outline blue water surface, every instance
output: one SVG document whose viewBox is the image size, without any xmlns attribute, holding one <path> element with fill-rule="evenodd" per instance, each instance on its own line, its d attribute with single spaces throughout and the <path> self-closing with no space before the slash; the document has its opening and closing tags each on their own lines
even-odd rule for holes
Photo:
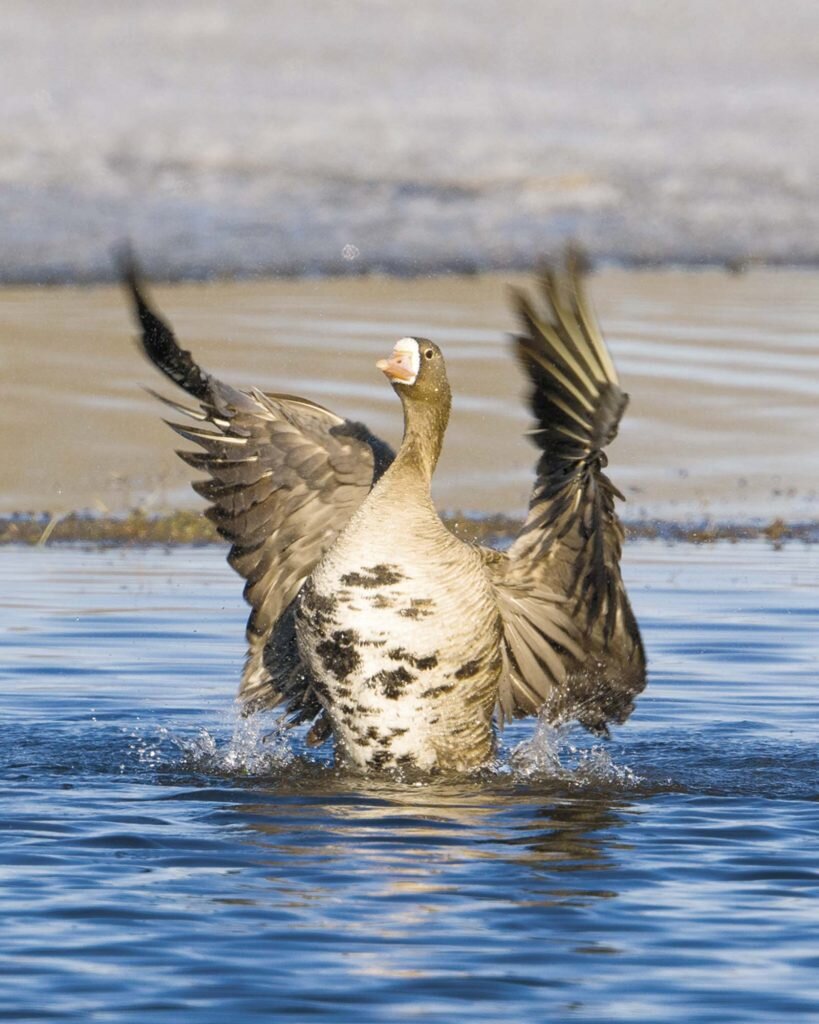
<svg viewBox="0 0 819 1024">
<path fill-rule="evenodd" d="M 608 743 L 523 722 L 507 730 L 497 766 L 475 776 L 421 784 L 356 776 L 333 769 L 330 758 L 275 734 L 272 721 L 239 720 L 231 704 L 243 656 L 244 609 L 238 584 L 217 548 L 161 550 L 7 549 L 0 553 L 0 829 L 0 1020 L 211 1024 L 224 1021 L 445 1022 L 574 1021 L 816 1021 L 819 1006 L 819 549 L 792 542 L 779 551 L 762 542 L 697 547 L 640 541 L 626 549 L 626 570 L 650 658 L 652 680 L 633 717 Z"/>
</svg>

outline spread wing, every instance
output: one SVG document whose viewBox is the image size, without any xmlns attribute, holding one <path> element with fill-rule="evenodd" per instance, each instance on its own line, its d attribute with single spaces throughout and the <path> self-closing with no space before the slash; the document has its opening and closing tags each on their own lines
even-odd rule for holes
<svg viewBox="0 0 819 1024">
<path fill-rule="evenodd" d="M 583 659 L 582 636 L 573 619 L 566 598 L 551 588 L 545 574 L 522 560 L 513 560 L 506 554 L 485 548 L 479 548 L 488 577 L 494 588 L 503 630 L 502 656 L 503 664 L 499 687 L 497 712 L 501 723 L 520 717 L 538 714 L 545 705 L 551 708 L 559 694 L 566 690 L 570 666 Z"/>
<path fill-rule="evenodd" d="M 132 261 L 125 260 L 122 273 L 141 329 L 141 346 L 154 365 L 199 403 L 193 408 L 156 396 L 193 421 L 192 425 L 169 424 L 199 450 L 178 452 L 185 462 L 208 475 L 192 487 L 211 503 L 206 514 L 231 545 L 228 562 L 245 580 L 244 596 L 252 608 L 247 626 L 248 651 L 239 696 L 254 707 L 271 707 L 283 703 L 296 720 L 305 720 L 321 710 L 298 660 L 291 603 L 309 574 L 394 457 L 391 449 L 359 423 L 348 421 L 307 400 L 287 395 L 238 390 L 208 375 L 177 342 L 171 329 L 149 306 Z"/>
<path fill-rule="evenodd" d="M 645 661 L 639 633 L 621 577 L 620 561 L 623 531 L 614 506 L 621 495 L 603 471 L 608 462 L 604 449 L 614 438 L 629 397 L 621 390 L 617 374 L 594 316 L 586 300 L 579 257 L 570 252 L 565 270 L 546 269 L 540 280 L 541 304 L 536 304 L 521 292 L 513 296 L 522 331 L 514 339 L 516 354 L 531 383 L 530 402 L 536 423 L 530 435 L 541 451 L 526 521 L 509 552 L 504 585 L 512 592 L 518 579 L 531 579 L 517 614 L 503 616 L 512 671 L 500 701 L 516 713 L 529 713 L 538 697 L 553 717 L 575 717 L 594 731 L 605 731 L 606 720 L 624 721 L 633 707 L 633 697 L 645 686 Z M 549 624 L 568 617 L 571 623 L 562 640 L 551 627 L 537 632 L 519 625 Z M 539 590 L 552 597 L 537 597 Z"/>
</svg>

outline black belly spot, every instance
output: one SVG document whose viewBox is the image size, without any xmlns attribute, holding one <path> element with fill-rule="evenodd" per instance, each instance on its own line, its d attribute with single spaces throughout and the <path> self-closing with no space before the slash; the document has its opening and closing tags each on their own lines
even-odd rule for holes
<svg viewBox="0 0 819 1024">
<path fill-rule="evenodd" d="M 344 679 L 359 666 L 361 659 L 354 646 L 359 640 L 358 634 L 353 630 L 337 630 L 331 634 L 330 638 L 319 643 L 316 647 L 316 651 L 319 656 L 326 671 L 332 674 L 339 681 Z"/>
<path fill-rule="evenodd" d="M 436 698 L 451 692 L 454 688 L 454 684 L 443 684 L 429 688 L 420 695 L 424 698 Z"/>
<path fill-rule="evenodd" d="M 413 619 L 417 619 L 431 615 L 435 606 L 435 602 L 431 599 L 411 599 L 409 607 L 399 610 L 398 614 L 404 617 Z"/>
<path fill-rule="evenodd" d="M 474 677 L 480 671 L 481 663 L 479 659 L 475 659 L 464 663 L 454 674 L 458 680 Z"/>
<path fill-rule="evenodd" d="M 369 761 L 369 766 L 375 769 L 380 769 L 385 767 L 392 759 L 390 753 L 385 750 L 379 750 L 372 755 Z"/>
<path fill-rule="evenodd" d="M 396 760 L 397 767 L 404 769 L 410 769 L 416 767 L 417 763 L 415 756 L 410 753 L 406 753 L 399 756 Z"/>
<path fill-rule="evenodd" d="M 373 589 L 384 586 L 389 586 L 400 582 L 404 577 L 396 565 L 378 564 L 371 567 L 362 567 L 361 572 L 355 572 L 343 575 L 340 582 L 346 586 L 353 586 L 368 589 Z"/>
<path fill-rule="evenodd" d="M 420 670 L 424 670 L 436 667 L 438 663 L 437 653 L 424 657 L 418 658 L 411 654 L 403 648 L 397 647 L 387 651 L 387 656 L 391 659 L 397 661 L 403 661 Z"/>
<path fill-rule="evenodd" d="M 417 678 L 402 665 L 393 670 L 382 670 L 371 677 L 370 682 L 381 686 L 382 694 L 389 699 L 398 699 L 403 693 L 407 686 Z"/>
<path fill-rule="evenodd" d="M 300 618 L 308 620 L 315 629 L 322 630 L 335 623 L 337 604 L 335 597 L 318 593 L 309 579 L 303 586 L 297 608 L 297 614 Z"/>
<path fill-rule="evenodd" d="M 330 699 L 330 694 L 327 680 L 316 678 L 312 679 L 310 684 L 318 698 Z"/>
</svg>

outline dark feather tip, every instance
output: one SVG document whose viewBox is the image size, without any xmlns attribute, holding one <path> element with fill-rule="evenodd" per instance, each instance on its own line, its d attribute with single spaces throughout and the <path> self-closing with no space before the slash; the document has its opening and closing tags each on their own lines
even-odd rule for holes
<svg viewBox="0 0 819 1024">
<path fill-rule="evenodd" d="M 195 362 L 189 352 L 180 348 L 170 327 L 151 307 L 144 293 L 138 266 L 130 246 L 126 244 L 118 248 L 115 254 L 119 267 L 122 282 L 132 302 L 135 315 L 141 330 L 140 342 L 144 352 L 160 371 L 194 397 L 206 402 L 210 396 L 210 384 L 208 376 Z"/>
</svg>

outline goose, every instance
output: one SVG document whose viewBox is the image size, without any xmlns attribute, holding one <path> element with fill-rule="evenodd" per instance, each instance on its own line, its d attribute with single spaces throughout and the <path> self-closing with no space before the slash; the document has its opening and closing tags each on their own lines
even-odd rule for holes
<svg viewBox="0 0 819 1024">
<path fill-rule="evenodd" d="M 625 722 L 646 682 L 646 662 L 639 629 L 619 571 L 623 532 L 614 503 L 623 497 L 604 472 L 609 446 L 628 401 L 585 293 L 583 259 L 571 251 L 559 265 L 544 268 L 535 300 L 521 290 L 510 293 L 520 328 L 512 340 L 516 356 L 528 379 L 534 426 L 529 434 L 540 452 L 526 520 L 506 552 L 466 543 L 447 529 L 433 505 L 429 490 L 450 415 L 451 395 L 443 353 L 433 341 L 411 335 L 398 340 L 390 356 L 376 362 L 402 403 L 405 433 L 397 453 L 365 427 L 302 397 L 231 387 L 202 370 L 150 303 L 133 257 L 122 257 L 122 277 L 139 329 L 139 341 L 149 360 L 196 403 L 184 405 L 151 392 L 191 422 L 168 424 L 197 450 L 177 453 L 205 477 L 192 485 L 210 504 L 206 514 L 230 545 L 228 562 L 245 581 L 247 654 L 237 698 L 247 713 L 278 707 L 286 726 L 309 723 L 308 745 L 333 741 L 336 764 L 364 771 L 470 771 L 493 761 L 499 729 L 513 718 L 539 715 L 552 723 L 575 720 L 591 732 L 608 736 L 608 724 Z"/>
</svg>

